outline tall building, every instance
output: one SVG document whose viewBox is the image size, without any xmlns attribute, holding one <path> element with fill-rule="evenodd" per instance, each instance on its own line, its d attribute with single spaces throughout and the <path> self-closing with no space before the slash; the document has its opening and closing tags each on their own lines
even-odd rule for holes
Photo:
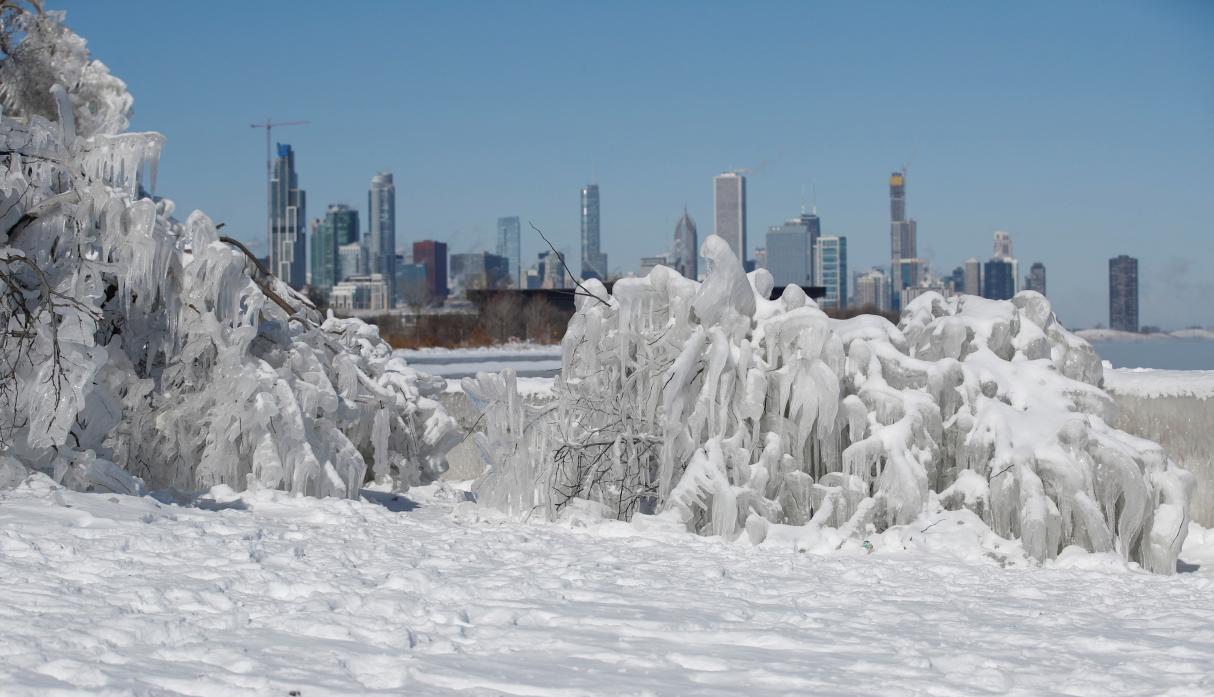
<svg viewBox="0 0 1214 697">
<path fill-rule="evenodd" d="M 746 213 L 746 178 L 737 172 L 726 172 L 714 177 L 714 233 L 726 241 L 741 262 L 745 263 L 748 255 Z"/>
<path fill-rule="evenodd" d="M 293 288 L 302 289 L 307 281 L 306 248 L 306 193 L 299 188 L 295 165 L 294 152 L 290 145 L 279 143 L 277 147 L 277 156 L 273 163 L 270 185 L 270 214 L 269 265 L 272 273 Z"/>
<path fill-rule="evenodd" d="M 521 261 L 521 234 L 520 219 L 516 216 L 511 217 L 502 217 L 497 219 L 497 255 L 507 258 L 509 266 L 508 275 L 511 286 L 518 288 L 523 288 Z"/>
<path fill-rule="evenodd" d="M 1121 255 L 1109 260 L 1109 298 L 1110 328 L 1130 332 L 1137 332 L 1139 328 L 1138 299 L 1138 259 L 1125 255 Z"/>
<path fill-rule="evenodd" d="M 1012 295 L 1019 291 L 1019 266 L 1018 261 L 1014 256 L 1012 250 L 1012 241 L 1010 236 L 1007 232 L 1001 231 L 995 231 L 993 237 L 993 248 L 992 259 L 1004 261 L 1011 264 L 1012 276 Z"/>
<path fill-rule="evenodd" d="M 421 306 L 427 304 L 429 297 L 425 265 L 414 263 L 398 264 L 398 284 L 402 303 L 411 307 Z"/>
<path fill-rule="evenodd" d="M 766 238 L 766 267 L 771 274 L 776 288 L 782 288 L 788 285 L 810 285 L 811 273 L 808 262 L 814 255 L 808 250 L 809 236 L 807 228 L 798 218 L 777 226 L 770 226 Z"/>
<path fill-rule="evenodd" d="M 811 276 L 809 285 L 817 285 L 817 280 L 811 277 L 816 267 L 816 263 L 814 257 L 817 241 L 821 235 L 821 225 L 819 216 L 817 215 L 816 205 L 812 208 L 810 213 L 801 212 L 800 221 L 805 227 L 808 235 L 807 246 L 810 257 L 807 261 L 807 268 L 809 269 Z"/>
<path fill-rule="evenodd" d="M 396 190 L 391 172 L 379 172 L 371 180 L 368 195 L 368 233 L 366 239 L 368 269 L 370 274 L 381 274 L 388 287 L 389 303 L 395 298 L 396 260 L 395 208 Z"/>
<path fill-rule="evenodd" d="M 453 254 L 450 258 L 450 272 L 453 287 L 460 296 L 466 290 L 481 289 L 503 289 L 509 286 L 509 261 L 507 257 L 483 252 Z"/>
<path fill-rule="evenodd" d="M 1016 273 L 1011 260 L 995 258 L 985 263 L 983 275 L 984 285 L 982 296 L 993 300 L 1009 300 L 1015 295 Z"/>
<path fill-rule="evenodd" d="M 856 283 L 855 304 L 860 307 L 872 307 L 879 311 L 886 311 L 890 310 L 891 295 L 889 278 L 881 268 L 874 268 L 857 279 Z"/>
<path fill-rule="evenodd" d="M 663 255 L 641 257 L 640 266 L 639 277 L 646 277 L 656 266 L 670 266 L 670 261 L 667 256 Z"/>
<path fill-rule="evenodd" d="M 906 217 L 906 171 L 891 173 L 889 180 L 891 222 L 890 233 L 891 255 L 891 287 L 894 309 L 901 310 L 901 289 L 918 284 L 918 269 L 914 273 L 916 279 L 913 283 L 907 282 L 908 274 L 908 265 L 900 262 L 917 258 L 917 221 Z"/>
<path fill-rule="evenodd" d="M 339 251 L 342 245 L 357 243 L 359 238 L 357 211 L 344 204 L 332 204 L 327 208 L 324 220 L 316 220 L 313 226 L 311 264 L 311 285 L 326 294 L 337 282 L 342 281 Z"/>
<path fill-rule="evenodd" d="M 897 310 L 901 308 L 902 289 L 919 286 L 927 279 L 927 260 L 916 258 L 903 258 L 891 262 L 891 309 Z"/>
<path fill-rule="evenodd" d="M 823 307 L 846 308 L 848 303 L 847 240 L 845 236 L 822 236 L 818 238 L 815 254 L 817 265 L 815 274 L 818 284 L 824 287 L 826 292 L 819 305 Z M 769 264 L 771 259 L 769 254 Z"/>
<path fill-rule="evenodd" d="M 581 221 L 582 279 L 594 278 L 607 280 L 607 255 L 601 251 L 600 208 L 600 197 L 598 184 L 589 184 L 581 189 Z"/>
<path fill-rule="evenodd" d="M 447 280 L 448 268 L 447 247 L 445 243 L 432 240 L 422 240 L 413 243 L 413 257 L 414 263 L 424 265 L 426 273 L 426 290 L 431 302 L 440 303 L 448 296 L 449 292 Z"/>
<path fill-rule="evenodd" d="M 675 226 L 674 239 L 671 253 L 667 257 L 669 265 L 685 277 L 693 280 L 697 280 L 699 254 L 698 235 L 695 222 L 690 217 L 685 207 L 683 215 Z"/>
<path fill-rule="evenodd" d="M 1040 262 L 1036 262 L 1031 265 L 1029 273 L 1025 279 L 1025 289 L 1036 291 L 1046 296 L 1046 270 L 1044 265 Z"/>
<path fill-rule="evenodd" d="M 365 275 L 367 271 L 367 256 L 365 247 L 358 241 L 350 243 L 339 245 L 337 257 L 337 272 L 335 278 L 339 282 L 355 276 Z"/>
<path fill-rule="evenodd" d="M 387 283 L 380 274 L 372 274 L 351 277 L 335 285 L 330 294 L 330 306 L 335 310 L 359 310 L 382 311 L 390 308 Z"/>
<path fill-rule="evenodd" d="M 970 295 L 981 296 L 983 292 L 982 275 L 982 266 L 980 261 L 973 257 L 964 262 L 964 276 L 962 292 Z"/>
</svg>

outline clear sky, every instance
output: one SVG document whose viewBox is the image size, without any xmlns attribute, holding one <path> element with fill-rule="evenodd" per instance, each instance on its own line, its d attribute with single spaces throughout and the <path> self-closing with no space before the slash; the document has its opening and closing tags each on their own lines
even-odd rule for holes
<svg viewBox="0 0 1214 697">
<path fill-rule="evenodd" d="M 712 232 L 712 177 L 725 169 L 748 167 L 750 245 L 761 246 L 767 227 L 799 213 L 803 192 L 815 181 L 824 234 L 847 235 L 852 270 L 886 262 L 889 253 L 887 176 L 908 165 L 908 212 L 919 221 L 919 249 L 937 272 L 947 272 L 970 256 L 989 258 L 993 230 L 1009 230 L 1023 273 L 1034 260 L 1047 265 L 1049 294 L 1062 321 L 1077 328 L 1107 322 L 1107 259 L 1123 252 L 1140 258 L 1141 322 L 1172 328 L 1214 320 L 1214 1 L 977 3 L 511 2 L 113 2 L 48 0 L 136 95 L 134 127 L 167 134 L 158 192 L 175 199 L 182 214 L 199 207 L 240 237 L 265 245 L 264 133 L 248 125 L 267 116 L 312 122 L 275 132 L 275 139 L 293 144 L 311 218 L 333 202 L 348 202 L 366 215 L 367 185 L 377 169 L 396 173 L 399 245 L 425 238 L 447 240 L 455 252 L 493 248 L 496 217 L 514 214 L 539 226 L 575 255 L 578 243 L 578 190 L 587 182 L 600 183 L 604 245 L 612 270 L 636 271 L 640 257 L 666 251 L 685 204 L 703 236 Z M 542 248 L 537 236 L 524 234 L 524 264 Z"/>
</svg>

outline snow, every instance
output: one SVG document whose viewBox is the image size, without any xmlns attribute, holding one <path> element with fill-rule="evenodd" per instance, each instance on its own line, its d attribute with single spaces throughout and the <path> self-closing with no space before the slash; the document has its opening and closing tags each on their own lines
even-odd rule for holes
<svg viewBox="0 0 1214 697">
<path fill-rule="evenodd" d="M 1166 397 L 1192 397 L 1203 400 L 1214 398 L 1214 370 L 1168 370 L 1143 368 L 1123 369 L 1114 369 L 1106 365 L 1104 374 L 1106 390 L 1116 395 L 1130 395 L 1149 398 Z"/>
<path fill-rule="evenodd" d="M 1101 386 L 1103 366 L 1089 343 L 1059 324 L 1046 297 L 1029 290 L 1008 301 L 924 294 L 908 305 L 897 327 L 877 316 L 832 321 L 795 285 L 769 301 L 772 279 L 765 269 L 746 274 L 727 243 L 710 235 L 700 249 L 709 269 L 701 284 L 660 265 L 643 278 L 620 279 L 609 294 L 598 281 L 588 281 L 562 343 L 561 369 L 550 405 L 528 405 L 512 391 L 513 373 L 465 378 L 462 386 L 483 418 L 477 440 L 486 467 L 476 489 L 481 502 L 519 516 L 543 515 L 553 520 L 574 501 L 592 502 L 620 520 L 654 512 L 704 535 L 764 537 L 772 525 L 801 525 L 820 532 L 828 528 L 852 539 L 906 525 L 922 517 L 934 493 L 975 514 L 997 535 L 1021 541 L 1030 556 L 1045 562 L 1074 544 L 1095 553 L 1113 551 L 1154 571 L 1171 574 L 1187 530 L 1192 479 L 1157 444 L 1115 429 L 1117 408 Z"/>
<path fill-rule="evenodd" d="M 1170 332 L 1163 332 L 1143 333 L 1101 328 L 1079 330 L 1074 333 L 1090 342 L 1154 342 L 1178 340 L 1214 340 L 1214 330 L 1210 329 L 1196 328 L 1183 329 Z"/>
<path fill-rule="evenodd" d="M 1002 556 L 967 535 L 957 516 L 911 536 L 908 548 L 879 537 L 871 556 L 856 544 L 833 553 L 799 552 L 791 540 L 770 538 L 761 545 L 694 536 L 646 515 L 629 524 L 597 520 L 586 510 L 553 523 L 515 523 L 464 501 L 461 491 L 429 485 L 404 496 L 364 490 L 364 500 L 312 499 L 264 490 L 236 494 L 222 487 L 187 507 L 134 496 L 76 493 L 39 477 L 0 496 L 0 691 L 7 695 L 285 695 L 394 694 L 427 695 L 641 695 L 934 694 L 1208 695 L 1213 691 L 1214 533 L 1194 527 L 1183 556 L 1191 573 L 1167 577 L 1132 570 L 1112 555 L 1065 554 L 1044 568 L 1027 565 L 1013 546 Z"/>
<path fill-rule="evenodd" d="M 550 397 L 554 395 L 554 386 L 555 378 L 549 377 L 528 377 L 520 376 L 516 378 L 517 392 L 524 397 Z M 462 381 L 449 380 L 444 393 L 449 394 L 464 393 Z"/>
</svg>

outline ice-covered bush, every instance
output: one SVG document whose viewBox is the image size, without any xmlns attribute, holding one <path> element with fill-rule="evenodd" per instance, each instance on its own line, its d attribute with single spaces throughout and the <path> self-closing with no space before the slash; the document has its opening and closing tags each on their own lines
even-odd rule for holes
<svg viewBox="0 0 1214 697">
<path fill-rule="evenodd" d="M 466 384 L 496 415 L 485 436 L 488 470 L 480 484 L 482 501 L 539 508 L 552 516 L 575 499 L 593 500 L 624 520 L 641 511 L 675 517 L 693 531 L 730 536 L 773 523 L 829 526 L 860 535 L 913 521 L 926 512 L 933 491 L 944 506 L 970 508 L 1000 535 L 1021 538 L 1026 551 L 1038 559 L 1052 558 L 1066 545 L 1119 553 L 1156 572 L 1171 572 L 1186 532 L 1189 475 L 1169 461 L 1158 446 L 1107 426 L 1114 413 L 1111 399 L 1100 389 L 1101 363 L 1089 345 L 1060 326 L 1043 295 L 1025 291 L 1009 302 L 926 294 L 909 305 L 898 327 L 873 315 L 832 321 L 794 285 L 770 302 L 771 276 L 762 269 L 747 276 L 726 242 L 711 235 L 700 250 L 710 269 L 702 285 L 661 266 L 644 278 L 619 280 L 610 295 L 595 280 L 586 283 L 564 340 L 556 403 L 541 415 L 517 414 L 506 384 Z"/>
<path fill-rule="evenodd" d="M 124 133 L 132 101 L 123 83 L 89 57 L 82 39 L 63 26 L 61 15 L 0 1 L 0 390 L 0 459 L 10 480 L 19 467 L 39 470 L 72 487 L 129 491 L 145 486 L 190 489 L 224 483 L 240 489 L 252 483 L 313 495 L 354 496 L 368 476 L 404 487 L 433 478 L 445 468 L 444 456 L 458 429 L 433 398 L 443 383 L 412 372 L 362 321 L 321 318 L 306 300 L 264 272 L 239 245 L 222 237 L 206 215 L 194 211 L 183 224 L 174 218 L 171 200 L 148 197 L 164 137 L 155 133 Z"/>
</svg>

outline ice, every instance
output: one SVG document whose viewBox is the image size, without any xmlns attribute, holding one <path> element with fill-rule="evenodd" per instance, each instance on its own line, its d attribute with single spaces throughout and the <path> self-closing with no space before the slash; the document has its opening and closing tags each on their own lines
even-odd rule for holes
<svg viewBox="0 0 1214 697">
<path fill-rule="evenodd" d="M 702 245 L 709 272 L 701 285 L 658 266 L 645 278 L 620 280 L 610 296 L 597 283 L 581 298 L 563 342 L 562 371 L 554 386 L 556 406 L 525 420 L 506 416 L 517 401 L 510 391 L 465 381 L 465 391 L 477 392 L 514 427 L 483 453 L 491 474 L 477 485 L 483 502 L 527 500 L 554 518 L 574 500 L 593 501 L 621 520 L 651 510 L 705 535 L 767 537 L 774 524 L 836 529 L 848 539 L 915 525 L 939 505 L 971 511 L 998 535 L 1018 539 L 1031 557 L 1048 561 L 1073 544 L 1097 553 L 1111 550 L 1155 572 L 1171 573 L 1186 533 L 1192 479 L 1154 444 L 1115 430 L 1117 406 L 1101 388 L 1103 367 L 1090 345 L 1058 324 L 1044 295 L 1025 291 L 1009 302 L 926 293 L 908 305 L 897 327 L 876 316 L 832 321 L 796 289 L 770 302 L 770 276 L 755 272 L 748 277 L 726 243 L 712 235 Z"/>
<path fill-rule="evenodd" d="M 83 40 L 62 25 L 62 14 L 5 10 L 3 31 L 21 40 L 0 63 L 0 255 L 0 407 L 0 451 L 7 483 L 18 466 L 46 474 L 73 488 L 135 493 L 144 489 L 271 488 L 317 496 L 355 497 L 368 476 L 398 491 L 434 479 L 446 468 L 444 454 L 459 438 L 458 428 L 435 399 L 444 383 L 419 375 L 381 341 L 375 328 L 358 321 L 319 317 L 305 298 L 258 270 L 254 261 L 221 238 L 212 220 L 195 210 L 184 223 L 172 217 L 173 202 L 149 197 L 165 138 L 157 133 L 125 133 L 132 100 L 123 83 L 89 57 Z"/>
</svg>

